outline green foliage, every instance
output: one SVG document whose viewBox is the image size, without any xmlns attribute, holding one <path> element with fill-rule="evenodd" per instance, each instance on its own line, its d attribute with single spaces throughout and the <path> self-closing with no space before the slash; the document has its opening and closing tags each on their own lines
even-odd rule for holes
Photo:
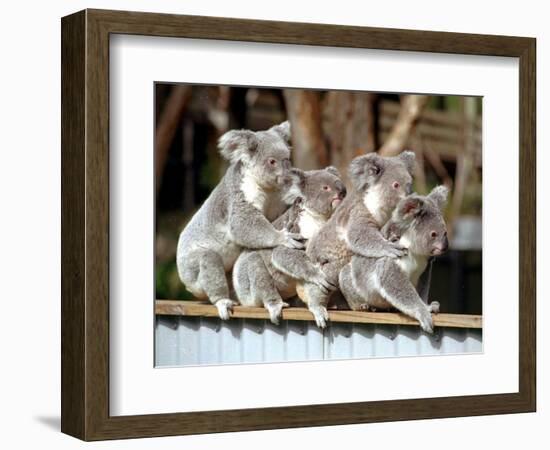
<svg viewBox="0 0 550 450">
<path fill-rule="evenodd" d="M 192 294 L 187 291 L 179 278 L 177 271 L 176 262 L 175 260 L 158 263 L 155 270 L 156 281 L 155 279 L 156 287 L 156 299 L 188 300 L 193 298 Z"/>
</svg>

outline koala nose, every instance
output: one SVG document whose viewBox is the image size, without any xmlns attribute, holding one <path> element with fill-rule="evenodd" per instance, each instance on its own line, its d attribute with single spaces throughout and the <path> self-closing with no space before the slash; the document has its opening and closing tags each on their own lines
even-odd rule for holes
<svg viewBox="0 0 550 450">
<path fill-rule="evenodd" d="M 346 196 L 347 192 L 347 190 L 345 186 L 344 185 L 340 191 L 340 197 L 343 198 Z"/>
<path fill-rule="evenodd" d="M 442 242 L 441 246 L 441 250 L 442 252 L 446 252 L 447 251 L 449 247 L 449 243 L 448 240 L 447 235 L 445 235 Z"/>
<path fill-rule="evenodd" d="M 340 199 L 345 197 L 347 192 L 346 188 L 343 183 L 339 182 L 336 182 L 335 185 L 337 191 L 338 191 Z"/>
</svg>

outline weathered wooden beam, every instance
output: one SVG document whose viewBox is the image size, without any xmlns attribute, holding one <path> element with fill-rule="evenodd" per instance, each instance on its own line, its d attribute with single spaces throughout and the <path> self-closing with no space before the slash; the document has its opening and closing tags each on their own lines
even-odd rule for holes
<svg viewBox="0 0 550 450">
<path fill-rule="evenodd" d="M 407 325 L 419 326 L 417 321 L 400 313 L 386 312 L 369 312 L 345 310 L 329 310 L 330 321 L 335 322 Z M 156 315 L 172 315 L 208 317 L 219 317 L 216 307 L 209 303 L 196 301 L 164 300 L 156 300 L 155 311 Z M 482 315 L 446 314 L 440 313 L 433 316 L 434 326 L 460 328 L 482 328 Z M 231 314 L 231 318 L 262 319 L 269 319 L 269 314 L 265 308 L 236 306 Z M 315 321 L 308 309 L 291 307 L 283 309 L 282 320 Z"/>
</svg>

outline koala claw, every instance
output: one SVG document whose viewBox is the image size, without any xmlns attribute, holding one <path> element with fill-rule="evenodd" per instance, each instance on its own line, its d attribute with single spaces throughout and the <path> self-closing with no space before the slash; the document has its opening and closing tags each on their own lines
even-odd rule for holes
<svg viewBox="0 0 550 450">
<path fill-rule="evenodd" d="M 323 306 L 317 306 L 315 307 L 309 307 L 310 312 L 314 315 L 315 321 L 317 326 L 322 329 L 326 328 L 327 322 L 329 319 L 329 317 L 327 309 Z"/>
<path fill-rule="evenodd" d="M 283 245 L 290 248 L 299 249 L 304 249 L 305 247 L 304 239 L 300 234 L 287 232 L 288 231 L 284 231 L 284 241 Z"/>
<path fill-rule="evenodd" d="M 407 255 L 408 251 L 409 250 L 405 247 L 399 244 L 395 243 L 391 243 L 389 246 L 388 251 L 388 256 L 392 257 L 393 258 L 398 258 Z"/>
<path fill-rule="evenodd" d="M 237 305 L 237 303 L 229 299 L 220 299 L 215 303 L 216 309 L 217 307 L 219 317 L 223 320 L 227 320 L 230 318 L 230 314 L 233 310 L 233 306 Z"/>
<path fill-rule="evenodd" d="M 426 315 L 422 314 L 418 319 L 420 323 L 421 328 L 426 332 L 430 334 L 433 334 L 434 330 L 433 329 L 433 321 L 430 313 L 428 312 Z"/>
<path fill-rule="evenodd" d="M 279 325 L 281 316 L 282 314 L 282 309 L 290 306 L 289 305 L 289 304 L 285 302 L 270 302 L 265 305 L 265 307 L 268 311 L 270 316 L 270 320 L 273 324 L 278 325 Z"/>
<path fill-rule="evenodd" d="M 428 306 L 429 311 L 434 314 L 438 314 L 440 311 L 440 303 L 437 301 L 432 301 Z"/>
</svg>

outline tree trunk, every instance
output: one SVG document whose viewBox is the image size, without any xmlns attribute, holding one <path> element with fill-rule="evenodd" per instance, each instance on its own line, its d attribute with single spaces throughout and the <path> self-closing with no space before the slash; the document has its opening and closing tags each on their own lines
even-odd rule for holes
<svg viewBox="0 0 550 450">
<path fill-rule="evenodd" d="M 402 98 L 401 108 L 395 123 L 388 137 L 378 152 L 383 156 L 394 156 L 403 151 L 416 124 L 424 107 L 428 100 L 428 96 L 424 95 L 407 95 Z"/>
<path fill-rule="evenodd" d="M 338 91 L 330 91 L 324 99 L 323 110 L 324 129 L 328 138 L 330 159 L 330 163 L 336 166 L 345 178 L 347 178 L 347 169 L 351 160 L 355 157 L 375 150 L 375 129 L 373 109 L 375 95 L 370 93 Z"/>
<path fill-rule="evenodd" d="M 168 154 L 176 131 L 179 125 L 186 106 L 191 96 L 192 90 L 190 86 L 176 85 L 173 88 L 160 114 L 156 125 L 155 140 L 155 181 L 157 195 L 160 188 L 165 165 L 168 158 Z"/>
<path fill-rule="evenodd" d="M 288 116 L 291 123 L 292 131 L 293 155 L 292 153 L 293 165 L 303 170 L 311 170 L 323 168 L 328 164 L 328 156 L 326 147 L 323 138 L 323 134 L 321 126 L 321 113 L 319 92 L 314 91 L 291 89 L 284 89 L 284 97 Z"/>
</svg>

